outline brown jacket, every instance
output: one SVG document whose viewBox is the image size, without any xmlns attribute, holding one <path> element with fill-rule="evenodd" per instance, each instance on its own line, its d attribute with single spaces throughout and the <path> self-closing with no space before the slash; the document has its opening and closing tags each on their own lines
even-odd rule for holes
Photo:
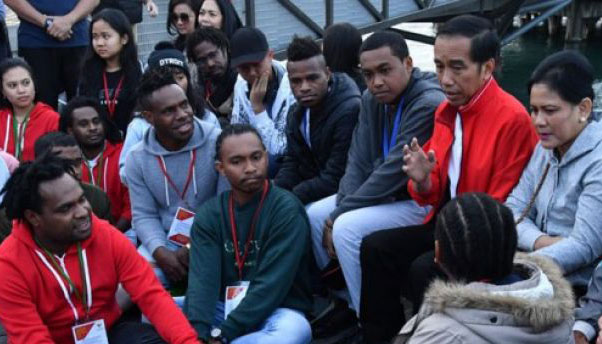
<svg viewBox="0 0 602 344">
<path fill-rule="evenodd" d="M 468 284 L 437 281 L 433 283 L 425 295 L 425 300 L 420 312 L 405 325 L 393 343 L 397 344 L 413 344 L 426 343 L 449 344 L 469 343 L 474 344 L 497 343 L 518 343 L 525 344 L 536 343 L 557 344 L 574 343 L 572 334 L 574 303 L 572 289 L 557 266 L 546 258 L 521 254 L 515 258 L 515 271 L 521 271 L 529 276 L 525 279 L 515 283 L 500 286 L 477 282 Z"/>
</svg>

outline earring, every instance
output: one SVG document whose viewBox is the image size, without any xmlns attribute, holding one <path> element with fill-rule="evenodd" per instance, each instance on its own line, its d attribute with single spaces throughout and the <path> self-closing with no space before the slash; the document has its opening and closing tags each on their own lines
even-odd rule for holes
<svg viewBox="0 0 602 344">
<path fill-rule="evenodd" d="M 582 117 L 579 119 L 579 123 L 585 123 L 586 119 Z"/>
</svg>

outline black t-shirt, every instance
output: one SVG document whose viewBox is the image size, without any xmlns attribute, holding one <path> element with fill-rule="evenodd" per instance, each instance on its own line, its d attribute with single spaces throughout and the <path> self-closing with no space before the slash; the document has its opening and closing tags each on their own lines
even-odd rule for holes
<svg viewBox="0 0 602 344">
<path fill-rule="evenodd" d="M 123 71 L 106 72 L 107 82 L 107 90 L 109 101 L 116 100 L 114 112 L 111 115 L 105 93 L 104 83 L 101 75 L 99 86 L 90 85 L 90 87 L 83 85 L 80 93 L 94 97 L 98 99 L 102 108 L 110 119 L 114 123 L 124 136 L 136 105 L 135 88 L 136 83 L 124 78 L 121 84 L 121 88 L 115 100 L 115 93 L 120 81 L 123 76 Z"/>
</svg>

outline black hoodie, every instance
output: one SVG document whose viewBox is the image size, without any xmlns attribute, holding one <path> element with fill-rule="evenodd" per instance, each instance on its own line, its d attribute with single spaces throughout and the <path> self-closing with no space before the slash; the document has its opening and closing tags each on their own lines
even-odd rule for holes
<svg viewBox="0 0 602 344">
<path fill-rule="evenodd" d="M 280 169 L 275 179 L 276 185 L 291 191 L 305 204 L 321 199 L 337 192 L 339 182 L 345 171 L 348 150 L 350 146 L 353 131 L 357 121 L 361 103 L 361 95 L 354 81 L 343 73 L 334 73 L 332 79 L 329 91 L 319 109 L 310 111 L 310 131 L 311 149 L 307 144 L 301 132 L 300 125 L 307 109 L 298 103 L 289 111 L 286 130 L 287 138 L 287 151 Z"/>
</svg>

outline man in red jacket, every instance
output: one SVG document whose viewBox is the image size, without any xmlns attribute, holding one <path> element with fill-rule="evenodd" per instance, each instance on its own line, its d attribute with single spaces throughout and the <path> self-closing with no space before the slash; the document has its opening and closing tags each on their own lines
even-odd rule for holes
<svg viewBox="0 0 602 344">
<path fill-rule="evenodd" d="M 69 102 L 63 112 L 59 124 L 60 130 L 73 136 L 82 150 L 83 155 L 81 181 L 98 187 L 108 194 L 112 208 L 112 215 L 116 228 L 123 232 L 128 231 L 131 227 L 131 209 L 128 188 L 121 182 L 118 163 L 122 148 L 122 143 L 117 141 L 121 138 L 115 129 L 109 123 L 97 100 L 87 97 L 76 97 Z"/>
<path fill-rule="evenodd" d="M 423 225 L 381 231 L 364 238 L 360 254 L 363 284 L 360 306 L 360 319 L 366 338 L 370 343 L 388 340 L 395 335 L 404 323 L 404 311 L 399 298 L 399 290 L 414 303 L 415 311 L 420 305 L 424 291 L 438 271 L 433 263 L 434 237 L 434 215 L 451 199 L 463 192 L 485 192 L 502 203 L 516 184 L 529 160 L 537 139 L 528 114 L 520 102 L 500 88 L 493 77 L 500 50 L 499 40 L 490 22 L 477 16 L 466 15 L 451 19 L 439 29 L 434 46 L 436 68 L 439 81 L 447 99 L 437 108 L 432 138 L 422 150 L 416 139 L 404 147 L 404 172 L 409 176 L 408 190 L 415 201 L 421 205 L 431 205 L 433 209 Z"/>
<path fill-rule="evenodd" d="M 66 171 L 67 162 L 47 155 L 44 159 L 24 164 L 17 169 L 6 184 L 3 205 L 14 224 L 12 233 L 0 246 L 0 275 L 3 281 L 0 285 L 0 320 L 6 328 L 10 343 L 83 343 L 158 343 L 162 339 L 170 343 L 199 343 L 195 332 L 169 295 L 161 286 L 149 265 L 123 235 L 112 226 L 94 216 L 77 180 Z M 120 283 L 155 327 L 137 322 L 118 321 L 121 313 L 115 297 L 116 289 Z"/>
</svg>

